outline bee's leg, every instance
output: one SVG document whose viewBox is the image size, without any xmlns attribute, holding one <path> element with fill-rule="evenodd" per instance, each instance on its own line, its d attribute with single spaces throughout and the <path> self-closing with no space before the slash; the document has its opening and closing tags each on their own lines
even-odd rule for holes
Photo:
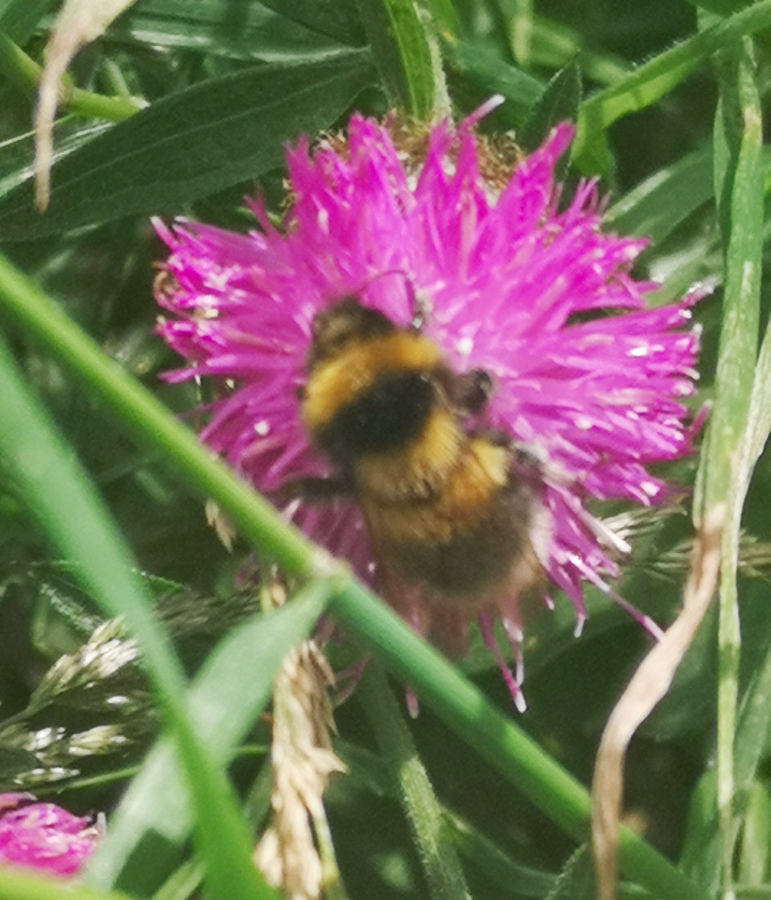
<svg viewBox="0 0 771 900">
<path fill-rule="evenodd" d="M 499 429 L 482 429 L 484 430 L 471 432 L 474 437 L 482 437 L 494 446 L 511 448 L 518 456 L 518 449 L 511 435 L 504 431 Z"/>
<path fill-rule="evenodd" d="M 511 444 L 514 451 L 514 455 L 515 463 L 522 468 L 534 472 L 543 473 L 547 465 L 547 458 L 541 449 L 533 445 L 514 442 L 512 440 Z"/>
<path fill-rule="evenodd" d="M 354 492 L 354 487 L 350 478 L 344 475 L 336 475 L 325 477 L 306 477 L 293 479 L 284 483 L 273 496 L 280 503 L 287 503 L 296 499 L 300 499 L 310 502 L 324 502 L 344 496 L 352 496 Z"/>
<path fill-rule="evenodd" d="M 512 473 L 520 476 L 527 475 L 543 477 L 546 461 L 544 455 L 537 447 L 518 442 L 508 433 L 499 429 L 488 428 L 470 432 L 472 436 L 483 438 L 493 445 L 510 449 L 511 453 L 511 463 Z"/>
</svg>

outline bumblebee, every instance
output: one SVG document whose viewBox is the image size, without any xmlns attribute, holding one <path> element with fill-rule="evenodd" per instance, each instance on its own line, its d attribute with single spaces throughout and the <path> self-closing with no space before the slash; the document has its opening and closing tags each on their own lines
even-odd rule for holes
<svg viewBox="0 0 771 900">
<path fill-rule="evenodd" d="M 309 478 L 293 483 L 292 494 L 318 500 L 345 493 L 354 496 L 361 507 L 376 559 L 379 585 L 398 609 L 400 590 L 417 590 L 422 598 L 433 603 L 458 603 L 478 612 L 510 597 L 543 596 L 545 577 L 536 549 L 544 520 L 532 464 L 507 436 L 477 425 L 493 389 L 491 376 L 478 368 L 462 375 L 451 369 L 439 347 L 416 325 L 400 328 L 379 310 L 365 307 L 354 297 L 345 297 L 316 315 L 312 324 L 312 340 L 306 363 L 306 384 L 300 391 L 300 415 L 311 440 L 336 467 L 337 475 L 325 479 Z"/>
</svg>

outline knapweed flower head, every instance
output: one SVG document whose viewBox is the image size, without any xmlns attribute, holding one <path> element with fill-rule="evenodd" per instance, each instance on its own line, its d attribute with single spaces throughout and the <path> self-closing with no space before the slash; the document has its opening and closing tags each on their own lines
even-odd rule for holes
<svg viewBox="0 0 771 900">
<path fill-rule="evenodd" d="M 87 819 L 75 816 L 55 804 L 47 802 L 31 802 L 33 796 L 23 793 L 0 794 L 0 864 L 9 864 L 61 876 L 71 876 L 77 874 L 94 851 L 100 839 L 100 829 Z"/>
<path fill-rule="evenodd" d="M 472 119 L 456 127 L 446 122 L 430 130 L 419 160 L 399 139 L 399 128 L 355 115 L 344 138 L 323 140 L 311 151 L 305 138 L 287 154 L 291 204 L 280 228 L 271 224 L 259 200 L 248 201 L 260 227 L 245 236 L 188 221 L 156 226 L 171 252 L 158 288 L 158 301 L 174 315 L 160 322 L 159 332 L 190 364 L 167 376 L 172 380 L 210 376 L 222 385 L 221 398 L 212 404 L 202 438 L 261 491 L 272 495 L 294 479 L 331 472 L 329 462 L 312 446 L 300 422 L 298 393 L 303 385 L 313 317 L 344 297 L 354 297 L 404 328 L 414 320 L 417 297 L 426 312 L 421 329 L 441 348 L 454 372 L 486 371 L 495 387 L 484 412 L 485 427 L 503 432 L 537 461 L 544 536 L 536 550 L 548 579 L 569 597 L 581 622 L 585 614 L 582 587 L 587 581 L 614 595 L 606 580 L 617 575 L 616 557 L 623 546 L 586 508 L 590 500 L 626 499 L 650 506 L 667 497 L 667 486 L 647 470 L 650 463 L 674 459 L 690 450 L 684 397 L 692 393 L 699 337 L 689 324 L 692 299 L 650 309 L 645 298 L 657 285 L 634 278 L 630 269 L 647 242 L 606 233 L 601 229 L 601 202 L 594 182 L 582 183 L 571 199 L 562 198 L 554 167 L 571 142 L 573 127 L 567 123 L 554 128 L 541 148 L 517 161 L 502 180 L 489 146 L 474 135 Z M 324 504 L 298 503 L 290 511 L 304 530 L 371 580 L 376 573 L 361 516 L 353 505 L 340 501 Z M 465 635 L 467 609 L 422 610 L 419 592 L 394 604 L 421 632 Z M 515 648 L 522 636 L 516 596 L 478 611 L 483 634 L 498 658 L 490 622 L 498 616 Z"/>
</svg>

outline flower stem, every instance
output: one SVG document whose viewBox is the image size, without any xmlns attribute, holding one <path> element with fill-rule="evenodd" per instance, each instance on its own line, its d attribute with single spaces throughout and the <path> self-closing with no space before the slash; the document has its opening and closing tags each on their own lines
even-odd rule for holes
<svg viewBox="0 0 771 900">
<path fill-rule="evenodd" d="M 323 891 L 325 900 L 348 900 L 337 862 L 330 826 L 322 805 L 320 812 L 313 815 L 313 824 L 319 855 L 322 865 L 322 877 Z"/>
<path fill-rule="evenodd" d="M 302 578 L 330 570 L 328 557 L 293 529 L 263 500 L 242 483 L 151 395 L 107 355 L 5 259 L 0 256 L 0 307 L 93 391 L 117 417 L 126 430 L 146 444 L 163 452 L 202 494 L 215 498 L 249 541 L 273 558 L 286 571 Z M 500 714 L 470 682 L 352 577 L 342 583 L 332 605 L 340 619 L 363 638 L 395 675 L 410 683 L 451 729 L 463 737 L 487 761 L 565 831 L 580 842 L 588 838 L 590 805 L 588 792 L 505 715 Z M 662 900 L 702 900 L 702 891 L 632 831 L 621 829 L 622 867 L 628 878 L 636 879 Z"/>
<path fill-rule="evenodd" d="M 368 665 L 359 687 L 370 723 L 395 785 L 404 812 L 410 824 L 423 867 L 432 900 L 461 900 L 470 896 L 453 840 L 444 820 L 444 814 L 434 792 L 424 766 L 379 662 L 372 660 Z"/>
<path fill-rule="evenodd" d="M 411 631 L 392 610 L 374 600 L 370 594 L 354 584 L 342 591 L 333 602 L 332 610 L 382 658 L 390 671 L 414 686 L 419 696 L 451 729 L 465 740 L 497 771 L 578 842 L 587 841 L 589 834 L 590 798 L 586 789 L 533 741 L 512 719 L 496 710 L 478 689 L 436 651 Z M 639 882 L 660 900 L 703 900 L 703 890 L 691 882 L 671 863 L 628 828 L 622 827 L 620 833 L 621 865 L 626 878 Z"/>
<path fill-rule="evenodd" d="M 60 94 L 60 106 L 73 113 L 86 117 L 94 117 L 116 122 L 123 121 L 138 112 L 144 104 L 131 97 L 112 97 L 72 87 L 66 79 Z M 38 87 L 42 70 L 40 66 L 6 35 L 0 32 L 0 71 L 13 83 L 23 91 L 34 96 Z"/>
<path fill-rule="evenodd" d="M 70 882 L 60 879 L 55 879 L 27 872 L 19 869 L 2 866 L 0 870 L 0 900 L 131 900 L 124 893 L 97 891 L 84 886 L 75 886 Z"/>
</svg>

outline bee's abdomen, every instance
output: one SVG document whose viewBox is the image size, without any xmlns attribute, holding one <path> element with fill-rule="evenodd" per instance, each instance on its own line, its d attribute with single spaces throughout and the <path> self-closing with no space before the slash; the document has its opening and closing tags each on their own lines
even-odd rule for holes
<svg viewBox="0 0 771 900">
<path fill-rule="evenodd" d="M 422 502 L 388 503 L 365 503 L 365 511 L 379 558 L 387 564 L 390 575 L 447 599 L 473 603 L 484 602 L 497 590 L 517 592 L 541 579 L 541 568 L 530 540 L 533 500 L 530 489 L 524 482 L 508 477 L 509 450 L 474 438 L 461 454 L 458 463 L 437 492 Z"/>
<path fill-rule="evenodd" d="M 419 527 L 403 540 L 388 540 L 384 556 L 394 563 L 398 575 L 406 580 L 423 586 L 448 597 L 465 598 L 504 578 L 518 558 L 531 553 L 527 515 L 528 507 L 523 498 L 518 502 L 517 498 L 502 495 L 494 499 L 475 523 L 451 523 L 440 537 L 426 530 L 422 533 Z"/>
</svg>

